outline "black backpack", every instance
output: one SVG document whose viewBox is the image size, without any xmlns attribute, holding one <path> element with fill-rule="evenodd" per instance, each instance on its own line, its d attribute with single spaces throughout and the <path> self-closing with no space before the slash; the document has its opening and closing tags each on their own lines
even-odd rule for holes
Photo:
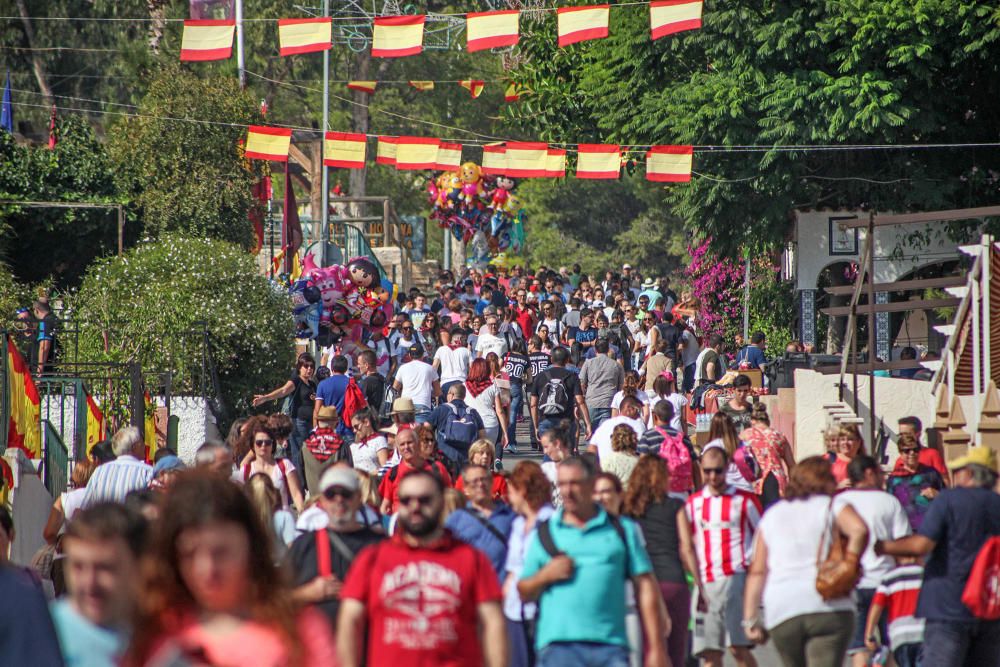
<svg viewBox="0 0 1000 667">
<path fill-rule="evenodd" d="M 567 414 L 572 410 L 572 406 L 568 392 L 565 383 L 565 378 L 560 378 L 549 373 L 545 384 L 539 393 L 539 402 L 538 407 L 540 412 L 546 416 L 561 416 Z"/>
</svg>

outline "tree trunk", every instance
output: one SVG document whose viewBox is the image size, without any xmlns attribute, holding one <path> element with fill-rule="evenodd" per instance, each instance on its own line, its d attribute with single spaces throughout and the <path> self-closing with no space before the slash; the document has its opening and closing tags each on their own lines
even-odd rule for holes
<svg viewBox="0 0 1000 667">
<path fill-rule="evenodd" d="M 31 51 L 31 59 L 33 72 L 45 101 L 46 105 L 50 106 L 54 104 L 54 100 L 51 89 L 48 84 L 45 69 L 41 57 L 37 51 Z M 17 0 L 17 5 L 21 18 L 23 28 L 28 48 L 32 50 L 35 46 L 35 37 L 28 10 L 26 5 L 25 0 Z"/>
</svg>

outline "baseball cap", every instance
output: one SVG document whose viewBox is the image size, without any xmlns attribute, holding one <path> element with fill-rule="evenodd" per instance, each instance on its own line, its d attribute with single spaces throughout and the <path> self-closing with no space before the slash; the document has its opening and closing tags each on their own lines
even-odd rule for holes
<svg viewBox="0 0 1000 667">
<path fill-rule="evenodd" d="M 632 269 L 632 267 L 630 264 L 626 263 L 622 265 L 622 269 Z"/>
<path fill-rule="evenodd" d="M 973 464 L 982 466 L 994 471 L 997 470 L 995 453 L 992 449 L 986 446 L 977 446 L 968 448 L 966 455 L 952 461 L 947 464 L 948 469 L 953 470 L 957 470 Z"/>
<path fill-rule="evenodd" d="M 329 489 L 335 487 L 339 487 L 344 488 L 353 492 L 357 492 L 360 487 L 358 477 L 351 468 L 340 466 L 332 466 L 325 471 L 321 477 L 319 484 L 320 493 L 323 493 Z"/>
</svg>

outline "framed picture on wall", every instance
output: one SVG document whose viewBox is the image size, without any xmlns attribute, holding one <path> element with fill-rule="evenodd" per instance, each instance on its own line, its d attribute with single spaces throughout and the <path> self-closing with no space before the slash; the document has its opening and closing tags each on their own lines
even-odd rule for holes
<svg viewBox="0 0 1000 667">
<path fill-rule="evenodd" d="M 841 222 L 857 220 L 856 216 L 829 216 L 829 223 L 828 242 L 829 256 L 856 256 L 859 251 L 859 228 L 845 228 L 841 226 Z"/>
</svg>

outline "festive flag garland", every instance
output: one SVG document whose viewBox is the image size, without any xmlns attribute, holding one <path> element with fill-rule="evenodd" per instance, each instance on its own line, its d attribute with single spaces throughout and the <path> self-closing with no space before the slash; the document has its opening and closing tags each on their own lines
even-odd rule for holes
<svg viewBox="0 0 1000 667">
<path fill-rule="evenodd" d="M 292 130 L 288 128 L 279 128 L 263 126 L 250 126 L 246 143 L 246 158 L 283 162 L 287 162 L 290 148 Z"/>
<path fill-rule="evenodd" d="M 505 175 L 513 177 L 532 178 L 545 177 L 547 172 L 548 147 L 546 143 L 536 142 L 507 142 L 506 147 L 506 164 Z"/>
<path fill-rule="evenodd" d="M 421 92 L 430 91 L 434 90 L 435 86 L 435 82 L 433 81 L 420 80 L 420 81 L 413 80 L 408 82 L 408 85 Z"/>
<path fill-rule="evenodd" d="M 224 60 L 231 57 L 236 24 L 234 20 L 184 20 L 180 56 L 180 61 L 205 61 Z"/>
<path fill-rule="evenodd" d="M 438 139 L 422 137 L 402 136 L 396 139 L 396 154 L 395 165 L 397 170 L 427 170 L 436 168 L 440 143 Z"/>
<path fill-rule="evenodd" d="M 279 47 L 280 56 L 285 56 L 330 50 L 332 43 L 332 20 L 328 18 L 307 18 L 305 19 L 280 19 L 278 23 Z"/>
<path fill-rule="evenodd" d="M 563 178 L 566 174 L 566 157 L 567 151 L 564 149 L 550 149 L 547 151 L 546 170 L 545 176 L 551 178 Z"/>
<path fill-rule="evenodd" d="M 405 15 L 399 16 L 378 17 L 374 19 L 373 37 L 371 57 L 399 57 L 415 55 L 422 52 L 424 25 L 426 16 L 422 15 Z"/>
<path fill-rule="evenodd" d="M 347 85 L 348 89 L 359 91 L 371 95 L 375 92 L 378 81 L 349 81 Z"/>
<path fill-rule="evenodd" d="M 558 8 L 557 13 L 557 24 L 558 46 L 562 48 L 572 44 L 584 41 L 609 37 L 609 27 L 610 6 L 606 4 L 601 5 Z"/>
<path fill-rule="evenodd" d="M 504 101 L 508 103 L 514 103 L 520 101 L 521 89 L 518 84 L 511 82 L 507 87 L 504 94 Z"/>
<path fill-rule="evenodd" d="M 701 28 L 703 4 L 702 0 L 654 0 L 650 5 L 651 39 L 655 40 L 671 34 L 683 31 Z"/>
<path fill-rule="evenodd" d="M 482 93 L 485 87 L 485 82 L 481 80 L 463 80 L 459 82 L 460 87 L 467 89 L 470 93 L 471 97 L 474 99 L 478 98 Z"/>
<path fill-rule="evenodd" d="M 376 155 L 376 163 L 386 165 L 395 165 L 397 152 L 396 138 L 380 136 L 377 140 Z"/>
<path fill-rule="evenodd" d="M 501 175 L 505 173 L 507 167 L 506 152 L 506 147 L 500 143 L 495 145 L 487 145 L 483 147 L 483 154 L 481 166 L 482 173 L 485 175 Z"/>
<path fill-rule="evenodd" d="M 576 174 L 577 179 L 618 179 L 621 167 L 621 150 L 619 145 L 597 144 L 578 144 L 578 160 Z"/>
<path fill-rule="evenodd" d="M 693 163 L 693 146 L 653 146 L 646 154 L 646 160 L 647 180 L 655 182 L 690 182 Z"/>
<path fill-rule="evenodd" d="M 519 40 L 519 20 L 520 12 L 516 10 L 470 13 L 466 15 L 467 52 L 471 52 L 516 45 Z"/>
<path fill-rule="evenodd" d="M 332 167 L 354 169 L 361 169 L 365 167 L 365 163 L 367 143 L 366 135 L 358 133 L 326 132 L 324 146 L 324 165 Z"/>
<path fill-rule="evenodd" d="M 435 169 L 443 171 L 455 171 L 459 169 L 462 163 L 462 144 L 458 143 L 441 143 L 438 149 Z"/>
</svg>

